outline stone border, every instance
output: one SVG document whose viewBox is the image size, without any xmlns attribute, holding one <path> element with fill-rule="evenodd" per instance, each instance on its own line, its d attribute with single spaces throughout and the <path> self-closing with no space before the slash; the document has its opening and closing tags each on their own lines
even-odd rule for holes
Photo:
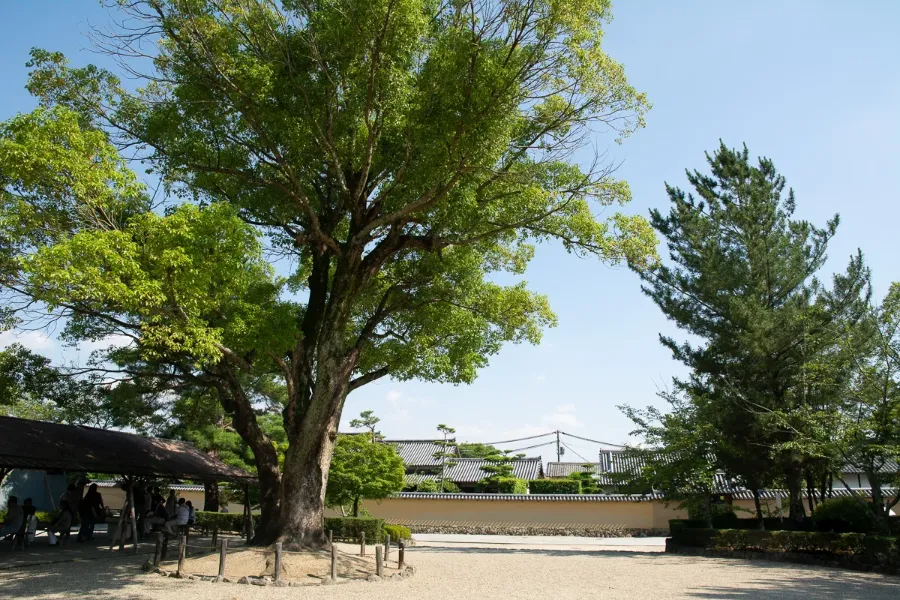
<svg viewBox="0 0 900 600">
<path fill-rule="evenodd" d="M 667 538 L 665 552 L 669 554 L 677 554 L 718 558 L 729 558 L 753 561 L 761 561 L 787 563 L 849 570 L 861 572 L 869 572 L 887 575 L 900 575 L 900 567 L 887 565 L 876 565 L 861 563 L 853 560 L 828 558 L 815 555 L 793 552 L 771 552 L 736 550 L 728 550 L 687 546 L 680 546 L 673 543 L 671 538 Z"/>
<path fill-rule="evenodd" d="M 416 568 L 411 565 L 406 565 L 403 571 L 398 571 L 386 577 L 380 577 L 374 573 L 363 579 L 344 579 L 333 580 L 328 577 L 323 578 L 319 584 L 303 583 L 296 581 L 274 581 L 273 577 L 266 576 L 260 577 L 245 576 L 238 578 L 222 577 L 198 574 L 183 574 L 179 577 L 176 571 L 170 571 L 159 568 L 153 566 L 152 561 L 148 560 L 141 566 L 142 572 L 153 573 L 166 577 L 194 581 L 201 581 L 213 583 L 222 583 L 263 586 L 286 587 L 313 587 L 317 585 L 324 586 L 342 584 L 357 581 L 378 582 L 388 580 L 397 581 L 413 577 L 416 573 Z"/>
</svg>

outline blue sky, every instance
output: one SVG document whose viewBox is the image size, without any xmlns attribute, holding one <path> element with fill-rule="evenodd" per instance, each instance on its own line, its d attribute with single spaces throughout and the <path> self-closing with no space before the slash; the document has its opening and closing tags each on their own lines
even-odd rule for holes
<svg viewBox="0 0 900 600">
<path fill-rule="evenodd" d="M 598 136 L 593 143 L 623 163 L 617 173 L 630 183 L 635 198 L 626 211 L 646 215 L 650 207 L 666 207 L 664 182 L 685 186 L 684 168 L 705 168 L 703 152 L 714 148 L 721 137 L 731 147 L 746 142 L 753 154 L 770 156 L 798 195 L 798 216 L 820 224 L 839 211 L 842 223 L 831 245 L 823 278 L 844 267 L 850 255 L 861 247 L 873 271 L 876 295 L 883 295 L 891 281 L 900 280 L 896 267 L 900 213 L 900 41 L 900 3 L 884 0 L 863 3 L 759 0 L 754 2 L 634 0 L 618 2 L 607 35 L 607 51 L 625 66 L 632 84 L 648 94 L 654 105 L 644 129 L 617 147 L 609 137 Z M 461 440 L 494 441 L 560 429 L 585 437 L 616 443 L 627 441 L 630 426 L 615 406 L 657 404 L 655 393 L 682 370 L 657 342 L 658 333 L 678 334 L 640 290 L 636 276 L 624 268 L 612 268 L 567 255 L 560 247 L 541 247 L 526 276 L 531 288 L 549 296 L 560 324 L 547 332 L 540 346 L 508 346 L 470 387 L 383 381 L 350 395 L 345 411 L 345 422 L 362 410 L 373 409 L 383 418 L 382 431 L 392 438 L 432 437 L 439 422 L 457 427 Z M 9 0 L 0 7 L 4 32 L 0 39 L 0 120 L 34 107 L 25 89 L 27 52 L 33 45 L 66 52 L 76 65 L 97 60 L 84 36 L 89 25 L 103 25 L 109 18 L 95 0 Z M 77 358 L 77 352 L 61 349 L 56 341 L 29 334 L 22 341 L 54 357 Z M 591 459 L 598 447 L 580 442 L 570 444 L 571 450 Z M 555 450 L 547 447 L 527 452 L 555 458 Z M 0 345 L 9 343 L 13 334 L 0 334 Z"/>
</svg>

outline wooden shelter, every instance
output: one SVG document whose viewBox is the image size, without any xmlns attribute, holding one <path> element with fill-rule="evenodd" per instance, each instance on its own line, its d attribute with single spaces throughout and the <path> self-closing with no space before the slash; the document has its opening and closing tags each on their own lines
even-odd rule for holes
<svg viewBox="0 0 900 600">
<path fill-rule="evenodd" d="M 11 469 L 24 469 L 103 473 L 122 476 L 127 485 L 128 494 L 119 525 L 119 532 L 123 531 L 122 524 L 126 514 L 131 518 L 135 551 L 137 550 L 137 528 L 134 510 L 133 483 L 135 478 L 146 477 L 197 481 L 206 483 L 226 481 L 243 485 L 245 498 L 245 516 L 248 522 L 247 531 L 251 536 L 252 524 L 248 502 L 248 487 L 257 480 L 254 475 L 226 464 L 183 441 L 150 437 L 90 427 L 68 425 L 0 416 L 0 484 Z"/>
</svg>

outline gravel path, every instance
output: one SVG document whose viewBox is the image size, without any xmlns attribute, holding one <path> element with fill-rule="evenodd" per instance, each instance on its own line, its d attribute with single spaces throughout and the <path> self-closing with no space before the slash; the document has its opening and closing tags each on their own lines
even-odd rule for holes
<svg viewBox="0 0 900 600">
<path fill-rule="evenodd" d="M 759 562 L 625 552 L 576 552 L 556 549 L 522 550 L 506 548 L 411 547 L 408 562 L 419 569 L 414 578 L 397 582 L 389 581 L 378 583 L 353 582 L 336 586 L 281 589 L 175 580 L 137 572 L 141 558 L 119 558 L 67 563 L 0 572 L 0 598 L 34 598 L 55 599 L 89 597 L 93 600 L 249 600 L 325 599 L 394 600 L 401 598 L 420 600 L 448 600 L 478 598 L 527 599 L 540 598 L 583 599 L 648 599 L 661 600 L 689 598 L 806 600 L 824 598 L 883 600 L 900 598 L 900 578 L 844 571 Z"/>
</svg>

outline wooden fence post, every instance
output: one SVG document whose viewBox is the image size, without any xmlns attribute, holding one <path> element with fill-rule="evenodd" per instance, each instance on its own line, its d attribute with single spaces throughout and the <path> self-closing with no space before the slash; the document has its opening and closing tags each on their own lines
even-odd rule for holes
<svg viewBox="0 0 900 600">
<path fill-rule="evenodd" d="M 333 547 L 333 530 L 328 530 L 328 547 L 331 548 Z"/>
<path fill-rule="evenodd" d="M 218 524 L 215 524 L 213 528 L 212 537 L 212 543 L 211 541 L 212 550 L 215 551 L 218 539 Z"/>
<path fill-rule="evenodd" d="M 382 548 L 380 545 L 376 545 L 375 552 L 376 550 L 376 575 L 382 578 L 383 574 L 383 561 Z"/>
<path fill-rule="evenodd" d="M 333 581 L 337 581 L 337 557 L 335 545 L 331 545 L 331 550 L 330 548 L 331 556 L 331 578 Z"/>
<path fill-rule="evenodd" d="M 183 577 L 185 556 L 186 544 L 186 538 L 183 534 L 179 539 L 179 545 L 178 562 L 176 574 L 176 577 L 181 578 Z"/>
<path fill-rule="evenodd" d="M 360 556 L 365 556 L 366 554 L 366 546 L 365 531 L 362 531 L 361 534 L 360 552 Z"/>
<path fill-rule="evenodd" d="M 217 581 L 220 582 L 224 581 L 228 542 L 228 538 L 223 538 L 221 541 L 219 563 L 219 567 Z"/>
<path fill-rule="evenodd" d="M 398 569 L 402 570 L 405 565 L 405 543 L 401 540 L 398 545 Z"/>
<path fill-rule="evenodd" d="M 274 580 L 276 583 L 280 581 L 281 576 L 282 562 L 282 542 L 276 542 L 275 547 L 275 565 Z"/>
<path fill-rule="evenodd" d="M 389 558 L 391 538 L 390 539 L 390 534 L 386 534 L 385 537 L 385 545 L 384 558 L 385 562 L 387 562 Z"/>
<path fill-rule="evenodd" d="M 161 561 L 162 555 L 163 535 L 160 531 L 157 535 L 153 563 L 155 567 L 159 567 Z"/>
<path fill-rule="evenodd" d="M 134 482 L 133 479 L 128 491 L 128 502 L 130 509 L 130 518 L 132 529 L 133 554 L 138 554 L 138 533 L 136 512 L 135 508 L 134 487 Z"/>
</svg>

